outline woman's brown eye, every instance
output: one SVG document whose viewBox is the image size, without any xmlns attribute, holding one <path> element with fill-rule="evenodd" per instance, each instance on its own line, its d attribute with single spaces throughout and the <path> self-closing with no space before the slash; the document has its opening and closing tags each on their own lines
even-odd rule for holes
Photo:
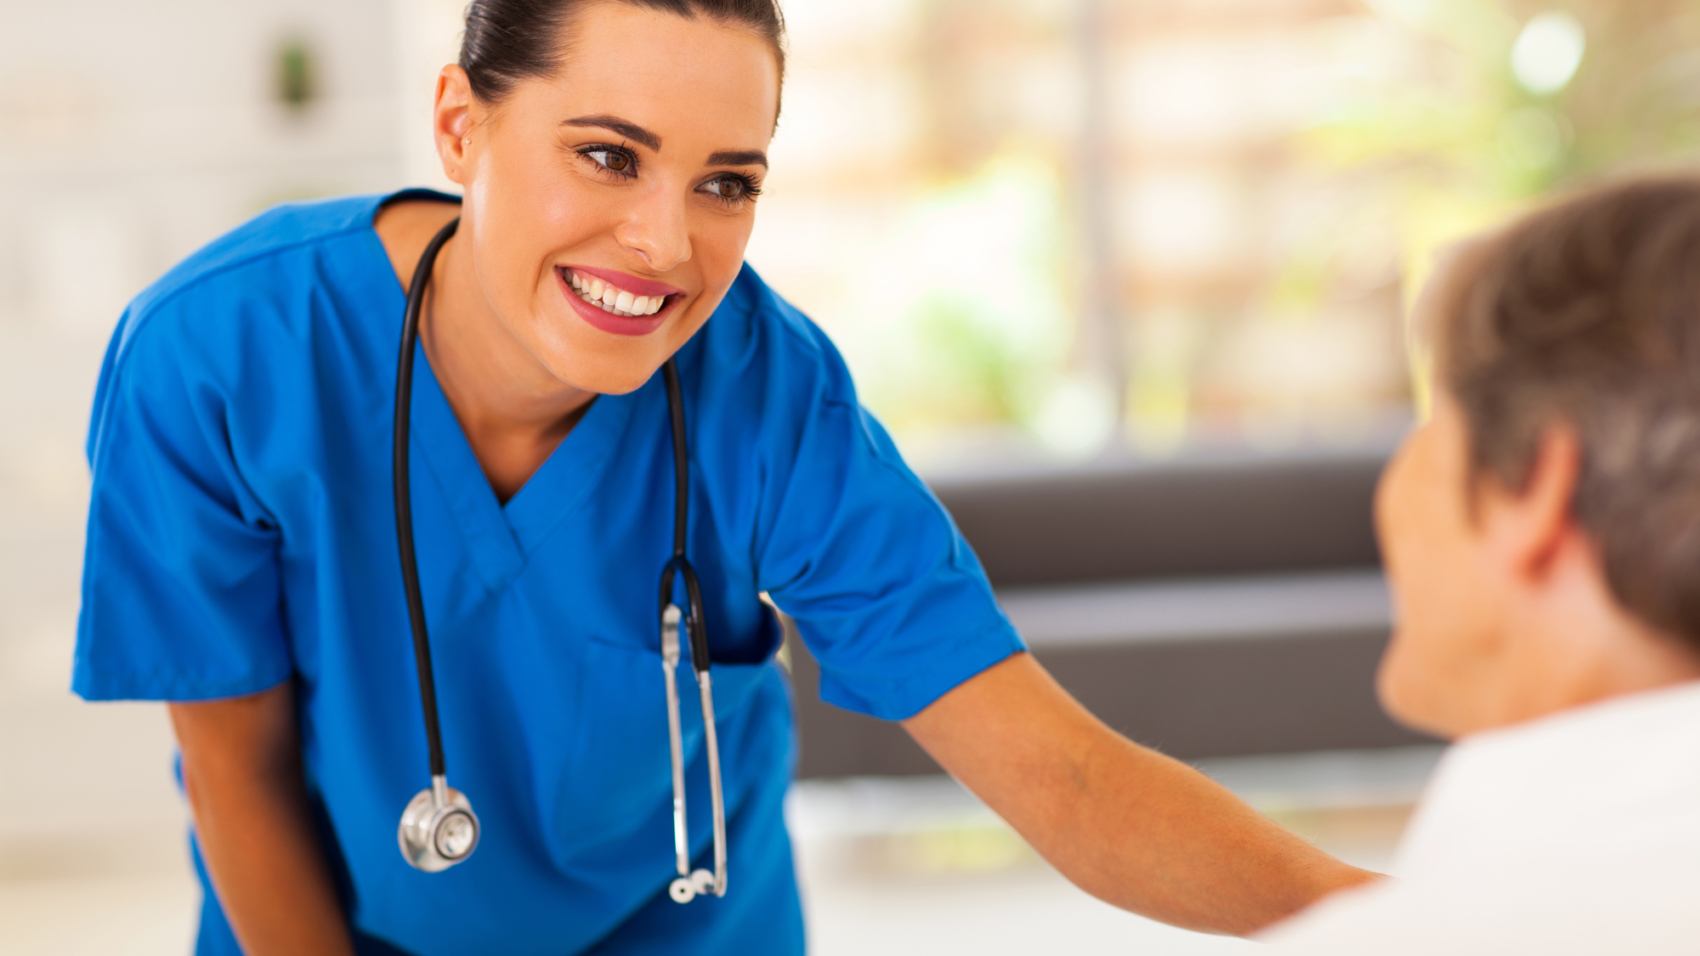
<svg viewBox="0 0 1700 956">
<path fill-rule="evenodd" d="M 735 180 L 723 179 L 715 183 L 715 191 L 720 198 L 729 199 L 739 198 L 742 194 L 743 184 Z"/>
<path fill-rule="evenodd" d="M 594 146 L 580 150 L 579 154 L 585 157 L 602 169 L 624 177 L 634 176 L 637 163 L 635 157 L 628 152 L 609 146 Z"/>
</svg>

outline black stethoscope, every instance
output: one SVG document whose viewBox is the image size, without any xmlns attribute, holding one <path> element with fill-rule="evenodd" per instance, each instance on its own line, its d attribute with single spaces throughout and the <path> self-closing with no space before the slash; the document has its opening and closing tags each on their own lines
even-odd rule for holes
<svg viewBox="0 0 1700 956">
<path fill-rule="evenodd" d="M 704 612 L 699 582 L 685 553 L 689 488 L 684 413 L 676 364 L 670 358 L 662 367 L 669 407 L 675 482 L 673 553 L 662 569 L 660 588 L 661 657 L 665 680 L 672 768 L 674 835 L 677 875 L 668 890 L 675 901 L 685 904 L 701 894 L 725 895 L 727 882 L 726 828 Z M 426 247 L 413 274 L 408 293 L 400 351 L 395 408 L 393 477 L 398 543 L 418 674 L 432 785 L 409 801 L 398 828 L 398 841 L 407 863 L 425 872 L 439 872 L 467 859 L 478 844 L 481 827 L 467 797 L 447 784 L 431 658 L 414 544 L 409 472 L 409 434 L 413 362 L 424 297 L 438 253 L 458 227 L 458 217 L 441 229 Z M 691 869 L 686 819 L 683 747 L 676 674 L 681 654 L 681 626 L 684 631 L 698 687 L 704 722 L 713 814 L 715 872 Z M 682 575 L 690 609 L 687 616 L 673 600 L 675 578 Z"/>
</svg>

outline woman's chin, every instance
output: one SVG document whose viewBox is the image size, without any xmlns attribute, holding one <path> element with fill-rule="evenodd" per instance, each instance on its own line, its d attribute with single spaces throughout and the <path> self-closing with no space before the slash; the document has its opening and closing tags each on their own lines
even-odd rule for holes
<svg viewBox="0 0 1700 956">
<path fill-rule="evenodd" d="M 592 359 L 588 362 L 581 353 L 569 359 L 549 363 L 559 379 L 581 390 L 603 395 L 625 395 L 640 389 L 654 376 L 661 363 L 608 358 L 602 360 Z"/>
</svg>

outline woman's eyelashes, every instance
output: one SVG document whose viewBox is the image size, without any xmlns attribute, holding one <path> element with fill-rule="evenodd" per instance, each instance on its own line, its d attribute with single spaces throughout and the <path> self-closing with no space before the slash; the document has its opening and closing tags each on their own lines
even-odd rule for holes
<svg viewBox="0 0 1700 956">
<path fill-rule="evenodd" d="M 629 147 L 607 144 L 590 144 L 578 147 L 574 151 L 592 165 L 597 173 L 621 180 L 636 179 L 639 171 L 639 158 Z M 725 172 L 712 177 L 697 188 L 697 192 L 706 194 L 727 207 L 736 208 L 753 201 L 761 195 L 762 189 L 758 179 L 743 173 Z"/>
<path fill-rule="evenodd" d="M 738 207 L 747 202 L 754 202 L 762 191 L 758 180 L 746 175 L 735 173 L 726 173 L 715 176 L 700 186 L 697 191 L 706 193 L 728 207 Z"/>
<path fill-rule="evenodd" d="M 599 172 L 608 174 L 620 179 L 632 179 L 637 175 L 638 161 L 636 154 L 626 147 L 607 144 L 593 144 L 577 148 L 576 152 L 594 165 Z"/>
</svg>

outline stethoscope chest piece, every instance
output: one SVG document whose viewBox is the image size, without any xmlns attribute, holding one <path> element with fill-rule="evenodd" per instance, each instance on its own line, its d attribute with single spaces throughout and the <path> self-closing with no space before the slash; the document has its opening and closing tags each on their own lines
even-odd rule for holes
<svg viewBox="0 0 1700 956">
<path fill-rule="evenodd" d="M 480 832 L 479 823 L 468 799 L 459 791 L 448 787 L 443 777 L 435 777 L 431 788 L 421 791 L 407 805 L 398 828 L 398 843 L 409 864 L 423 872 L 439 872 L 467 859 L 476 847 Z"/>
</svg>

